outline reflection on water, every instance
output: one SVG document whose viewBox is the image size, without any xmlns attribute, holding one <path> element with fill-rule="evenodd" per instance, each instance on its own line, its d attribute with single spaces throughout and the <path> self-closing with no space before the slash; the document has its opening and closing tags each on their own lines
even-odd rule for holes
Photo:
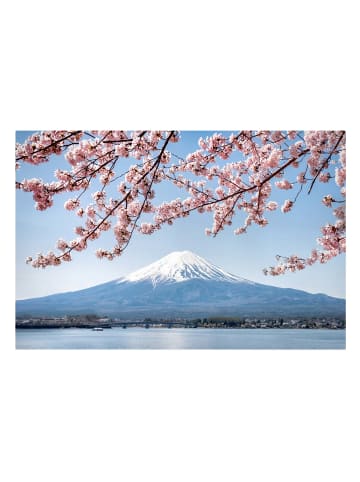
<svg viewBox="0 0 360 482">
<path fill-rule="evenodd" d="M 135 328 L 124 329 L 118 327 L 97 332 L 92 330 L 75 328 L 65 329 L 16 329 L 16 349 L 23 349 L 345 349 L 345 330 L 299 329 L 199 329 L 174 328 L 170 329 L 155 328 L 151 329 Z"/>
</svg>

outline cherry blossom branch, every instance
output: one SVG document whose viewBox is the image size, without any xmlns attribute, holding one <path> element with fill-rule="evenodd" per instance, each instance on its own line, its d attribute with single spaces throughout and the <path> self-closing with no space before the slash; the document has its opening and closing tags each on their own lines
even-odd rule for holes
<svg viewBox="0 0 360 482">
<path fill-rule="evenodd" d="M 171 131 L 169 135 L 165 141 L 161 150 L 154 164 L 155 168 L 154 173 L 153 175 L 142 204 L 139 213 L 136 218 L 131 231 L 130 236 L 128 241 L 122 249 L 122 252 L 127 247 L 133 235 L 135 228 L 140 217 L 143 212 L 146 203 L 151 192 L 155 177 L 161 161 L 161 158 L 171 138 L 175 131 Z M 153 233 L 152 229 L 151 232 L 144 230 L 144 233 L 149 234 Z"/>
<path fill-rule="evenodd" d="M 336 144 L 333 149 L 329 154 L 328 156 L 323 162 L 320 168 L 313 179 L 310 186 L 308 193 L 309 195 L 319 175 L 328 163 L 331 157 L 336 151 L 337 148 L 341 141 L 344 136 L 345 132 L 342 132 Z"/>
<path fill-rule="evenodd" d="M 70 251 L 86 249 L 88 240 L 97 239 L 103 231 L 110 230 L 112 217 L 117 221 L 113 229 L 117 243 L 112 251 L 98 250 L 96 255 L 110 259 L 121 254 L 128 245 L 136 228 L 143 234 L 151 234 L 165 224 L 196 211 L 200 213 L 208 212 L 213 214 L 213 228 L 205 232 L 215 236 L 227 225 L 231 224 L 236 208 L 247 215 L 243 227 L 235 229 L 235 234 L 245 233 L 252 223 L 264 226 L 268 223 L 264 213 L 278 209 L 278 203 L 270 199 L 273 187 L 289 191 L 299 182 L 300 187 L 293 200 L 286 199 L 281 208 L 282 213 L 289 213 L 303 190 L 304 184 L 310 183 L 309 194 L 317 181 L 326 183 L 334 180 L 344 199 L 346 194 L 345 131 L 308 131 L 303 134 L 297 131 L 263 131 L 241 131 L 227 137 L 218 133 L 199 139 L 199 150 L 190 153 L 184 158 L 167 150 L 169 143 L 179 141 L 178 131 L 134 131 L 130 133 L 123 131 L 51 131 L 33 135 L 23 144 L 16 145 L 17 160 L 34 164 L 47 161 L 50 155 L 65 152 L 65 158 L 72 166 L 69 171 L 56 171 L 57 182 L 45 183 L 38 179 L 26 179 L 16 183 L 17 188 L 33 194 L 37 209 L 43 210 L 53 206 L 53 195 L 66 192 L 81 191 L 78 196 L 65 202 L 65 209 L 76 210 L 79 217 L 86 215 L 85 226 L 79 226 L 74 230 L 80 237 L 68 243 L 60 240 L 57 247 L 64 253 L 58 256 L 51 252 L 31 260 L 33 267 L 43 267 L 71 260 Z M 281 265 L 269 268 L 268 273 L 275 275 L 305 267 L 316 261 L 323 262 L 345 251 L 345 200 L 335 200 L 332 194 L 319 200 L 329 208 L 334 203 L 344 204 L 333 211 L 337 222 L 321 227 L 322 236 L 317 240 L 323 249 L 304 258 L 294 255 L 277 259 Z M 186 190 L 190 196 L 155 205 L 152 201 L 155 196 L 153 184 L 168 181 Z M 97 179 L 103 186 L 92 194 L 95 203 L 82 208 L 79 201 Z M 106 188 L 111 184 L 120 180 L 117 188 L 121 195 L 120 199 L 107 199 Z M 125 159 L 137 161 L 119 175 L 115 172 Z M 305 165 L 305 170 L 297 175 L 295 180 L 291 179 L 291 171 Z M 140 224 L 142 216 L 151 213 L 153 221 Z M 181 161 L 177 165 L 172 162 L 171 155 Z M 240 159 L 229 161 L 239 153 Z M 194 176 L 201 180 L 190 180 Z"/>
<path fill-rule="evenodd" d="M 62 260 L 67 261 L 71 260 L 70 253 L 74 250 L 79 251 L 86 248 L 88 239 L 97 239 L 101 230 L 107 230 L 110 226 L 108 220 L 118 209 L 122 204 L 126 204 L 133 194 L 130 188 L 120 200 L 113 203 L 112 207 L 107 209 L 107 214 L 102 218 L 100 222 L 95 224 L 91 229 L 86 230 L 80 229 L 82 236 L 79 240 L 75 240 L 68 245 L 65 241 L 58 242 L 58 247 L 64 251 L 61 255 L 56 256 L 51 252 L 46 256 L 41 255 L 36 259 L 28 258 L 27 261 L 32 263 L 36 267 L 40 266 L 44 267 L 49 264 L 58 265 Z M 127 241 L 124 247 L 117 246 L 113 254 L 100 249 L 100 255 L 105 255 L 111 260 L 114 254 L 119 255 L 126 247 L 132 236 L 138 220 L 144 209 L 145 204 L 149 195 L 159 166 L 168 143 L 176 131 L 171 131 L 164 143 L 160 151 L 155 160 L 149 169 L 144 171 L 140 178 L 135 181 L 134 186 L 138 185 L 153 171 L 151 182 L 144 196 L 144 200 L 135 222 L 132 223 L 132 228 L 127 237 Z M 102 200 L 105 194 L 101 191 L 97 193 L 97 201 Z M 74 200 L 71 205 L 77 205 L 78 200 Z"/>
<path fill-rule="evenodd" d="M 32 150 L 31 155 L 33 155 L 43 151 L 51 150 L 52 148 L 57 146 L 66 140 L 72 137 L 76 136 L 82 132 L 83 131 L 71 131 L 69 134 L 55 141 L 54 141 L 47 145 L 43 147 L 41 147 L 37 149 Z M 16 156 L 16 161 L 22 160 L 27 158 L 29 156 L 25 154 L 24 155 L 17 157 Z"/>
</svg>

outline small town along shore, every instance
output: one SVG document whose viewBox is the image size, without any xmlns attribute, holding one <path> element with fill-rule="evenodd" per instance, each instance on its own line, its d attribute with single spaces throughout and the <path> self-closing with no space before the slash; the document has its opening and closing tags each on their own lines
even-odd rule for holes
<svg viewBox="0 0 360 482">
<path fill-rule="evenodd" d="M 160 319 L 146 318 L 137 320 L 129 319 L 121 319 L 105 317 L 100 317 L 93 315 L 80 315 L 76 316 L 52 317 L 40 317 L 16 318 L 16 328 L 23 328 L 27 329 L 36 328 L 88 328 L 86 329 L 119 327 L 126 328 L 134 328 L 138 327 L 145 328 L 202 328 L 257 329 L 255 328 L 268 329 L 346 329 L 346 324 L 345 319 L 341 319 L 328 317 L 298 318 L 269 318 L 247 317 L 242 318 L 230 317 L 232 318 L 218 316 L 205 318 L 183 319 Z"/>
</svg>

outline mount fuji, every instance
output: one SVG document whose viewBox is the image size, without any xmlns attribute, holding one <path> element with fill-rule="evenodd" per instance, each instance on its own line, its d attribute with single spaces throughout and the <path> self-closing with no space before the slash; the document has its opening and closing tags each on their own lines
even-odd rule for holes
<svg viewBox="0 0 360 482">
<path fill-rule="evenodd" d="M 206 316 L 249 316 L 253 315 L 272 316 L 345 316 L 345 300 L 328 296 L 324 294 L 312 294 L 299 290 L 275 287 L 253 282 L 225 271 L 195 254 L 188 251 L 172 253 L 151 264 L 124 277 L 89 288 L 77 291 L 51 295 L 44 297 L 16 301 L 16 316 L 51 316 L 85 314 L 107 315 L 122 319 L 128 318 L 159 317 L 163 318 L 176 317 L 180 318 Z"/>
</svg>

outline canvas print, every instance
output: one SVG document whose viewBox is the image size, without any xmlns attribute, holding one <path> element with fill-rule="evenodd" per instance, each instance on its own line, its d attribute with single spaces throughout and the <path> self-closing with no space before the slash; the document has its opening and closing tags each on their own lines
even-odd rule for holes
<svg viewBox="0 0 360 482">
<path fill-rule="evenodd" d="M 145 130 L 16 131 L 16 349 L 345 349 L 346 317 L 345 307 L 346 179 L 346 131 L 302 130 L 177 131 Z"/>
</svg>

